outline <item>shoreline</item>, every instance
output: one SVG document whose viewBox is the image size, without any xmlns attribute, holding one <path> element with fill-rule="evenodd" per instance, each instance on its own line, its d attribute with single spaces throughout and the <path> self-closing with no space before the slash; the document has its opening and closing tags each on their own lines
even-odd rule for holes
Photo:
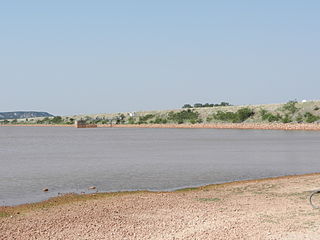
<svg viewBox="0 0 320 240">
<path fill-rule="evenodd" d="M 250 183 L 255 183 L 273 181 L 287 179 L 292 179 L 301 177 L 316 176 L 320 176 L 320 172 L 316 172 L 312 173 L 300 174 L 291 175 L 287 175 L 272 177 L 260 178 L 254 179 L 238 180 L 226 182 L 209 184 L 193 187 L 186 187 L 180 188 L 170 191 L 162 190 L 164 191 L 139 190 L 125 191 L 103 192 L 88 193 L 80 194 L 71 192 L 63 194 L 40 201 L 36 202 L 26 203 L 15 205 L 8 205 L 0 206 L 0 218 L 3 210 L 11 209 L 12 210 L 24 208 L 42 206 L 46 204 L 52 205 L 52 202 L 58 203 L 62 203 L 61 200 L 65 201 L 65 200 L 69 203 L 80 200 L 89 200 L 98 198 L 103 197 L 110 197 L 120 195 L 128 195 L 142 193 L 152 194 L 161 193 L 173 193 L 189 191 L 199 191 L 208 188 L 222 188 L 226 186 L 240 185 Z M 320 190 L 320 184 L 319 187 Z"/>
<path fill-rule="evenodd" d="M 0 229 L 3 239 L 66 239 L 75 240 L 84 239 L 88 240 L 103 239 L 216 239 L 232 240 L 237 239 L 261 239 L 265 240 L 278 239 L 319 239 L 320 233 L 320 228 L 317 223 L 320 216 L 320 211 L 312 208 L 308 201 L 311 191 L 319 188 L 320 173 L 312 173 L 308 174 L 295 175 L 249 180 L 237 181 L 183 189 L 172 192 L 152 192 L 144 191 L 109 193 L 100 193 L 80 195 L 71 194 L 54 198 L 41 202 L 10 207 L 0 207 Z"/>
<path fill-rule="evenodd" d="M 96 128 L 155 128 L 191 129 L 232 129 L 255 130 L 291 130 L 314 131 L 320 131 L 320 124 L 314 123 L 269 123 L 207 123 L 205 124 L 139 124 L 120 124 L 116 125 L 104 124 L 98 124 Z M 74 127 L 74 125 L 58 124 L 8 124 L 4 125 L 0 125 L 2 127 Z"/>
</svg>

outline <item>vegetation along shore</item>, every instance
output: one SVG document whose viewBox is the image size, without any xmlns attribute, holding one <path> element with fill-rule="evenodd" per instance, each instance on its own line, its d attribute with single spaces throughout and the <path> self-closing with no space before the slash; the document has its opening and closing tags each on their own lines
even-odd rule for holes
<svg viewBox="0 0 320 240">
<path fill-rule="evenodd" d="M 203 104 L 197 103 L 193 105 L 186 104 L 180 109 L 156 111 L 127 112 L 123 113 L 81 115 L 28 118 L 20 119 L 6 119 L 0 121 L 0 125 L 21 126 L 73 126 L 76 120 L 82 120 L 89 124 L 95 124 L 99 127 L 141 127 L 145 128 L 149 127 L 158 128 L 226 128 L 249 129 L 313 130 L 320 130 L 320 101 L 310 101 L 304 102 L 291 101 L 281 104 L 252 105 L 242 106 L 233 106 L 226 102 L 218 104 Z"/>
</svg>

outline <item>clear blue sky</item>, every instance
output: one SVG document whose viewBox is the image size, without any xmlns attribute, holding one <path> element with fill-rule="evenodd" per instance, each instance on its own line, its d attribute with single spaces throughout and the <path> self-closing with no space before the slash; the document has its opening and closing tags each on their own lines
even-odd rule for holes
<svg viewBox="0 0 320 240">
<path fill-rule="evenodd" d="M 320 0 L 297 1 L 293 0 L 237 1 L 190 1 L 184 0 L 138 1 L 83 1 L 79 0 L 49 1 L 13 1 L 0 2 L 0 111 L 33 110 L 46 111 L 59 115 L 82 113 L 97 113 L 177 108 L 186 103 L 227 101 L 233 104 L 253 104 L 285 102 L 292 99 L 319 99 L 320 77 Z"/>
</svg>

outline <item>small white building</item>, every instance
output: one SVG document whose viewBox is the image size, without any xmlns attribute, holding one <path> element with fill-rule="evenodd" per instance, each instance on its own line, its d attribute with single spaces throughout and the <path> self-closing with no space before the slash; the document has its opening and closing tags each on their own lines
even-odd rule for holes
<svg viewBox="0 0 320 240">
<path fill-rule="evenodd" d="M 131 117 L 135 117 L 136 115 L 136 113 L 134 112 L 130 112 L 129 115 Z"/>
</svg>

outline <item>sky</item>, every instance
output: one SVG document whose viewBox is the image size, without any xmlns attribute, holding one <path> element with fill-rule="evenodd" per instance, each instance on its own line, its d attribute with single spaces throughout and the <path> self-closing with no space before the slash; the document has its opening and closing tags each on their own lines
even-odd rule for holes
<svg viewBox="0 0 320 240">
<path fill-rule="evenodd" d="M 65 115 L 167 109 L 178 108 L 187 103 L 217 103 L 225 101 L 235 105 L 274 103 L 286 102 L 290 100 L 319 99 L 320 79 L 320 13 L 320 1 L 316 0 L 272 0 L 258 1 L 250 0 L 201 1 L 177 0 L 146 1 L 139 0 L 103 1 L 65 0 L 45 1 L 41 0 L 17 1 L 13 0 L 0 2 L 0 111 L 47 111 L 56 115 Z"/>
</svg>

